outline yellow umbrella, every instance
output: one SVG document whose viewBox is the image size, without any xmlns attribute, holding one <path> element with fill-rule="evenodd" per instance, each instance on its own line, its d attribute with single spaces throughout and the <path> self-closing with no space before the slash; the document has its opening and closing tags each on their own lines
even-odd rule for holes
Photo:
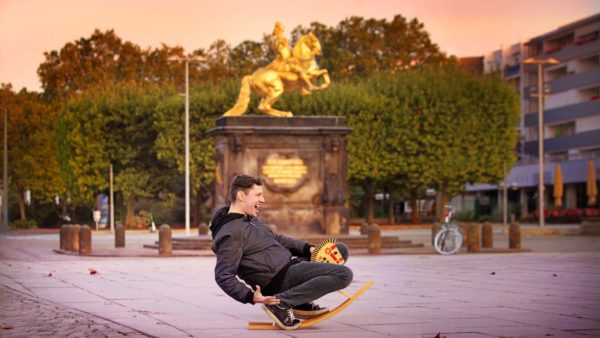
<svg viewBox="0 0 600 338">
<path fill-rule="evenodd" d="M 563 187 L 563 180 L 561 168 L 559 163 L 557 163 L 555 168 L 554 177 L 554 188 L 553 193 L 555 200 L 555 204 L 554 202 L 555 207 L 560 208 L 562 207 Z"/>
<path fill-rule="evenodd" d="M 596 202 L 597 190 L 597 186 L 595 172 L 595 164 L 593 160 L 589 160 L 588 163 L 587 187 L 588 202 L 588 206 L 592 207 L 595 206 Z"/>
</svg>

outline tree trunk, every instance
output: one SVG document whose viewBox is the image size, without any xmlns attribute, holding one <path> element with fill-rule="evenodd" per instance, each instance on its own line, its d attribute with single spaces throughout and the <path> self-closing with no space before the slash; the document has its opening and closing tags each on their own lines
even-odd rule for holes
<svg viewBox="0 0 600 338">
<path fill-rule="evenodd" d="M 442 183 L 439 188 L 439 191 L 436 197 L 435 219 L 439 222 L 443 222 L 445 218 L 444 214 L 445 206 L 448 202 L 448 199 L 446 190 L 446 184 Z"/>
<path fill-rule="evenodd" d="M 23 195 L 23 193 L 18 194 L 20 195 L 18 201 L 19 206 L 20 218 L 21 221 L 25 221 L 27 218 L 26 211 L 26 207 Z"/>
<path fill-rule="evenodd" d="M 388 223 L 391 224 L 395 224 L 395 216 L 394 203 L 393 194 L 394 188 L 393 184 L 390 184 L 388 189 L 388 197 L 389 195 L 388 202 Z"/>
<path fill-rule="evenodd" d="M 372 184 L 369 183 L 371 182 L 367 182 L 365 189 L 365 210 L 366 216 L 365 214 L 366 221 L 368 224 L 372 223 L 374 219 L 373 214 L 374 209 L 373 200 L 374 190 Z"/>
<path fill-rule="evenodd" d="M 130 227 L 134 225 L 133 224 L 135 213 L 135 207 L 136 203 L 135 198 L 134 196 L 127 196 L 127 213 L 125 223 L 126 227 Z"/>
<path fill-rule="evenodd" d="M 412 212 L 411 214 L 412 216 L 412 223 L 415 224 L 419 224 L 420 222 L 420 218 L 417 198 L 418 198 L 417 190 L 412 190 L 410 194 L 410 200 Z"/>
<path fill-rule="evenodd" d="M 201 209 L 204 198 L 201 188 L 200 190 L 195 191 L 195 197 L 193 214 L 192 225 L 194 226 L 198 226 L 201 222 Z"/>
</svg>

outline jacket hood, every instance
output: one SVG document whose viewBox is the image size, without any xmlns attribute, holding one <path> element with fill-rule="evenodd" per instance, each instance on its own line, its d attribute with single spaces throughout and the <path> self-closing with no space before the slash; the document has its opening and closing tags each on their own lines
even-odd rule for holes
<svg viewBox="0 0 600 338">
<path fill-rule="evenodd" d="M 221 228 L 222 226 L 231 221 L 236 219 L 245 217 L 245 215 L 238 213 L 229 213 L 229 206 L 220 209 L 216 212 L 211 221 L 209 227 L 211 231 L 212 237 L 214 239 L 217 233 Z"/>
</svg>

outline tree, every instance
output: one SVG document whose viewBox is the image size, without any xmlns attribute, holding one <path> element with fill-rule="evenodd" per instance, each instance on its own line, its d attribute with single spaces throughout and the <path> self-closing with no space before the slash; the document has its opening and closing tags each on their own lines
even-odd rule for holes
<svg viewBox="0 0 600 338">
<path fill-rule="evenodd" d="M 166 102 L 174 102 L 177 96 L 173 89 L 161 88 L 149 85 L 144 86 L 133 83 L 122 83 L 112 86 L 101 86 L 69 100 L 61 112 L 58 123 L 61 148 L 61 160 L 64 176 L 70 191 L 77 202 L 89 205 L 93 203 L 95 195 L 106 190 L 108 186 L 107 176 L 109 164 L 113 165 L 115 176 L 115 189 L 122 192 L 127 202 L 127 213 L 125 224 L 129 226 L 132 222 L 137 199 L 141 197 L 155 197 L 167 187 L 175 173 L 173 168 L 158 160 L 154 146 L 158 135 L 154 127 L 155 109 Z"/>
<path fill-rule="evenodd" d="M 281 100 L 282 108 L 308 115 L 344 115 L 347 119 L 347 124 L 354 129 L 347 139 L 349 155 L 349 167 L 348 178 L 352 184 L 364 187 L 368 221 L 372 219 L 372 194 L 377 186 L 394 187 L 398 195 L 411 199 L 414 223 L 419 221 L 417 202 L 424 195 L 426 188 L 435 188 L 440 192 L 438 205 L 463 190 L 466 183 L 481 182 L 495 182 L 502 178 L 504 165 L 510 166 L 514 158 L 512 153 L 517 139 L 516 128 L 519 116 L 518 99 L 514 91 L 497 76 L 479 76 L 452 66 L 437 67 L 432 66 L 393 72 L 381 72 L 366 78 L 355 78 L 340 82 L 325 91 L 301 98 L 297 95 L 292 95 Z"/>
<path fill-rule="evenodd" d="M 329 70 L 333 77 L 366 76 L 374 72 L 393 71 L 431 65 L 450 63 L 454 62 L 454 58 L 448 58 L 431 40 L 422 23 L 415 18 L 410 21 L 400 15 L 396 15 L 389 23 L 386 19 L 367 19 L 355 16 L 346 19 L 340 22 L 336 28 L 329 27 L 317 22 L 312 23 L 307 27 L 297 26 L 292 33 L 294 42 L 300 36 L 312 31 L 319 39 L 323 49 L 323 57 L 319 61 L 321 66 Z"/>
<path fill-rule="evenodd" d="M 48 101 L 64 100 L 74 95 L 81 95 L 90 88 L 105 84 L 105 85 L 122 82 L 133 82 L 149 84 L 171 85 L 180 81 L 174 74 L 179 74 L 177 68 L 167 62 L 170 56 L 183 54 L 183 48 L 178 46 L 172 47 L 163 44 L 160 48 L 143 50 L 136 44 L 120 39 L 112 29 L 104 32 L 96 30 L 89 38 L 81 38 L 74 42 L 68 42 L 58 51 L 44 52 L 45 60 L 38 68 L 38 72 L 42 85 L 44 98 Z"/>
<path fill-rule="evenodd" d="M 55 196 L 64 193 L 64 188 L 58 168 L 54 123 L 56 119 L 56 113 L 43 103 L 39 95 L 35 93 L 28 92 L 24 89 L 17 93 L 13 91 L 11 85 L 2 84 L 0 91 L 0 97 L 8 114 L 9 165 L 8 172 L 10 183 L 10 189 L 17 192 L 20 216 L 20 220 L 24 221 L 28 218 L 26 208 L 25 191 L 30 190 L 32 199 L 36 200 L 42 203 L 51 202 Z M 0 122 L 0 130 L 4 129 L 4 118 Z"/>
<path fill-rule="evenodd" d="M 215 178 L 215 153 L 213 137 L 206 135 L 206 131 L 215 126 L 215 120 L 235 102 L 235 94 L 238 89 L 237 81 L 224 81 L 218 85 L 214 84 L 206 84 L 193 88 L 190 95 L 190 163 L 191 189 L 194 195 L 195 204 L 193 208 L 193 224 L 199 224 L 203 217 L 205 217 L 202 206 L 212 194 L 213 188 L 212 184 Z M 183 103 L 181 99 L 176 100 L 168 100 L 157 107 L 154 126 L 158 133 L 155 148 L 159 159 L 171 166 L 176 167 L 179 174 L 183 174 L 185 170 L 184 155 L 184 138 Z M 173 111 L 179 111 L 175 115 Z"/>
</svg>

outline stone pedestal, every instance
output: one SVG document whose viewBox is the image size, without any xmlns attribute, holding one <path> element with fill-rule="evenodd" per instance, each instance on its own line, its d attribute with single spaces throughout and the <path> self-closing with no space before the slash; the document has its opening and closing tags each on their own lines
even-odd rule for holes
<svg viewBox="0 0 600 338">
<path fill-rule="evenodd" d="M 345 205 L 347 197 L 346 177 L 347 169 L 347 159 L 345 136 L 352 130 L 345 126 L 345 119 L 340 117 L 302 117 L 280 118 L 264 116 L 243 116 L 239 117 L 221 117 L 216 122 L 216 127 L 207 133 L 215 138 L 217 170 L 214 201 L 216 209 L 230 204 L 228 193 L 229 184 L 235 175 L 243 173 L 263 178 L 266 203 L 262 206 L 259 217 L 264 223 L 276 225 L 279 232 L 295 234 L 324 233 L 333 235 L 348 233 L 348 212 Z"/>
</svg>

